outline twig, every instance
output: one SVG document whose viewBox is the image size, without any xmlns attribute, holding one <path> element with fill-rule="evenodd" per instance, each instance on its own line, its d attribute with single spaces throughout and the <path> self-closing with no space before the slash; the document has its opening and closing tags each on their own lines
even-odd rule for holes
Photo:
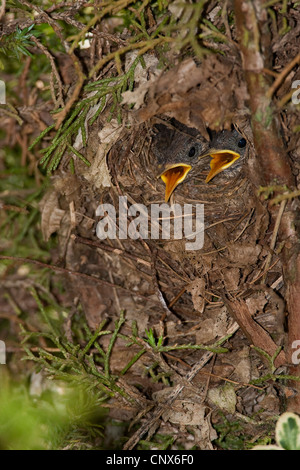
<svg viewBox="0 0 300 470">
<path fill-rule="evenodd" d="M 178 321 L 178 319 L 176 315 L 170 310 L 162 293 L 160 289 L 157 277 L 156 266 L 157 252 L 156 248 L 152 248 L 152 251 L 145 241 L 141 239 L 141 241 L 144 246 L 148 251 L 151 257 L 151 264 L 152 280 L 154 288 L 156 292 L 157 297 L 165 313 L 165 316 L 169 315 L 174 316 L 175 316 L 177 321 Z"/>
<path fill-rule="evenodd" d="M 76 101 L 79 95 L 85 79 L 86 78 L 83 72 L 82 67 L 79 60 L 74 53 L 70 54 L 77 74 L 78 79 L 77 81 L 71 97 L 68 101 L 66 105 L 63 109 L 63 110 L 56 114 L 56 123 L 55 128 L 58 129 L 64 120 L 71 109 L 73 105 Z"/>
<path fill-rule="evenodd" d="M 174 307 L 173 306 L 185 292 L 187 286 L 184 286 L 180 291 L 171 301 L 168 305 L 168 308 Z"/>
<path fill-rule="evenodd" d="M 32 36 L 31 39 L 43 52 L 48 58 L 50 62 L 52 70 L 52 73 L 50 79 L 50 89 L 52 97 L 52 99 L 55 105 L 55 107 L 64 106 L 63 95 L 63 87 L 57 67 L 56 67 L 54 59 L 52 55 L 48 50 L 36 37 Z M 58 86 L 58 95 L 59 95 L 58 99 L 56 99 L 53 80 L 53 75 L 55 76 Z"/>
<path fill-rule="evenodd" d="M 119 56 L 124 54 L 127 52 L 135 50 L 140 48 L 138 55 L 142 55 L 150 49 L 153 49 L 159 45 L 163 43 L 174 42 L 174 38 L 164 37 L 163 38 L 159 38 L 146 41 L 142 41 L 125 46 L 117 51 L 112 52 L 104 57 L 91 69 L 89 73 L 89 77 L 93 77 L 94 74 L 98 72 L 103 66 L 112 60 L 116 59 L 116 53 Z"/>
<path fill-rule="evenodd" d="M 113 247 L 104 243 L 92 240 L 87 239 L 74 234 L 73 234 L 69 237 L 77 243 L 85 244 L 86 245 L 95 247 L 114 254 L 123 256 L 125 258 L 131 259 L 144 265 L 151 267 L 151 263 L 138 256 L 121 249 Z"/>
<path fill-rule="evenodd" d="M 115 255 L 124 257 L 126 259 L 132 260 L 145 266 L 151 269 L 151 262 L 146 260 L 139 255 L 136 255 L 125 250 L 108 245 L 104 243 L 78 236 L 78 235 L 73 234 L 69 237 L 77 243 L 86 244 L 84 245 L 92 246 L 104 251 L 115 254 Z M 185 282 L 187 282 L 187 280 L 180 277 L 173 269 L 173 268 L 166 263 L 160 258 L 158 257 L 159 261 L 165 265 L 166 269 L 163 267 L 159 267 L 159 271 L 170 277 L 171 275 L 174 279 L 178 279 L 178 277 Z"/>
<path fill-rule="evenodd" d="M 281 83 L 284 79 L 294 67 L 296 65 L 300 62 L 300 53 L 288 64 L 284 68 L 279 74 L 269 89 L 267 93 L 267 97 L 270 98 L 272 97 L 274 93 L 280 85 Z"/>
<path fill-rule="evenodd" d="M 62 45 L 67 49 L 68 46 L 65 40 L 63 35 L 62 30 L 58 22 L 54 21 L 48 13 L 37 5 L 35 5 L 31 3 L 26 0 L 19 0 L 20 3 L 25 5 L 29 8 L 39 13 L 53 29 L 61 41 Z"/>
<path fill-rule="evenodd" d="M 267 267 L 269 268 L 262 270 L 264 271 L 253 280 L 249 282 L 250 285 L 254 284 L 256 282 L 262 277 L 264 277 L 267 272 L 271 269 L 279 262 L 279 258 L 270 266 Z"/>
<path fill-rule="evenodd" d="M 281 203 L 277 216 L 270 244 L 270 251 L 267 256 L 264 269 L 266 271 L 262 279 L 263 284 L 264 283 L 266 279 L 268 270 L 272 259 L 272 253 L 275 247 L 276 242 L 279 229 L 281 221 L 286 205 L 287 201 L 284 199 Z"/>
</svg>

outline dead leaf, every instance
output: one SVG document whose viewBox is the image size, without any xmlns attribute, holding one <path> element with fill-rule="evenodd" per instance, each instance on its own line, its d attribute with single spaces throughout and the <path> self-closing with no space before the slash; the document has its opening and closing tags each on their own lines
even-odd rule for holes
<svg viewBox="0 0 300 470">
<path fill-rule="evenodd" d="M 47 192 L 43 198 L 40 203 L 41 217 L 41 228 L 44 240 L 47 242 L 52 234 L 59 230 L 62 219 L 66 211 L 59 209 L 58 197 L 56 191 L 52 190 L 51 192 Z"/>
<path fill-rule="evenodd" d="M 111 186 L 111 178 L 107 164 L 106 157 L 109 151 L 112 147 L 118 140 L 123 130 L 123 125 L 118 124 L 117 119 L 112 119 L 110 123 L 108 123 L 99 131 L 98 135 L 100 140 L 100 144 L 96 155 L 90 167 L 83 172 L 84 177 L 92 184 L 98 189 Z"/>
<path fill-rule="evenodd" d="M 237 398 L 233 386 L 230 384 L 225 384 L 224 386 L 210 389 L 208 392 L 208 398 L 214 405 L 228 413 L 234 414 L 236 406 Z"/>
<path fill-rule="evenodd" d="M 260 292 L 255 294 L 251 297 L 245 300 L 248 308 L 251 315 L 252 316 L 263 312 L 265 307 L 268 302 L 266 298 L 266 296 L 264 292 Z"/>
<path fill-rule="evenodd" d="M 223 276 L 225 287 L 226 287 L 227 291 L 233 291 L 238 289 L 240 281 L 240 269 L 238 268 L 232 268 L 230 269 L 226 269 L 222 270 L 222 274 Z"/>
<path fill-rule="evenodd" d="M 187 292 L 191 293 L 194 309 L 200 313 L 203 313 L 205 305 L 205 284 L 206 286 L 205 280 L 201 278 L 197 278 L 190 283 L 186 289 Z"/>
<path fill-rule="evenodd" d="M 249 346 L 246 346 L 239 350 L 235 350 L 234 352 L 226 354 L 224 358 L 225 363 L 223 366 L 230 364 L 235 367 L 231 374 L 231 379 L 241 383 L 249 383 L 252 378 L 251 373 L 250 350 Z"/>
<path fill-rule="evenodd" d="M 145 83 L 140 84 L 133 92 L 129 90 L 122 93 L 123 100 L 122 101 L 122 105 L 127 104 L 134 104 L 133 108 L 135 109 L 139 109 L 144 103 L 144 98 L 150 87 L 152 82 L 154 81 L 154 77 L 151 77 L 149 81 Z"/>
<path fill-rule="evenodd" d="M 218 315 L 213 314 L 213 318 L 207 318 L 201 321 L 201 325 L 200 329 L 196 333 L 196 340 L 197 344 L 206 344 L 212 341 L 214 341 L 218 338 L 226 335 L 227 328 L 228 324 L 228 316 L 225 306 L 219 310 Z"/>
<path fill-rule="evenodd" d="M 234 266 L 243 267 L 256 264 L 259 256 L 261 252 L 262 248 L 259 244 L 253 246 L 253 243 L 240 242 L 228 242 L 227 246 L 229 253 L 228 257 Z"/>
<path fill-rule="evenodd" d="M 162 416 L 165 421 L 169 421 L 174 424 L 188 425 L 201 426 L 204 422 L 206 410 L 206 405 L 195 401 L 190 393 L 184 390 L 182 399 L 175 400 L 172 404 L 172 410 L 168 409 L 164 412 Z M 170 394 L 173 389 L 171 386 L 162 390 L 156 392 L 151 396 L 160 403 L 166 402 L 165 401 Z"/>
<path fill-rule="evenodd" d="M 145 54 L 143 58 L 145 66 L 143 68 L 140 63 L 136 66 L 135 71 L 135 89 L 132 91 L 128 90 L 122 93 L 123 100 L 122 101 L 122 105 L 127 104 L 134 104 L 134 109 L 139 109 L 144 103 L 145 96 L 151 86 L 157 80 L 157 76 L 162 72 L 158 68 L 159 62 L 156 56 L 152 54 Z M 137 52 L 135 51 L 128 55 L 129 58 L 126 59 L 125 69 L 128 70 L 128 69 L 137 56 Z"/>
</svg>

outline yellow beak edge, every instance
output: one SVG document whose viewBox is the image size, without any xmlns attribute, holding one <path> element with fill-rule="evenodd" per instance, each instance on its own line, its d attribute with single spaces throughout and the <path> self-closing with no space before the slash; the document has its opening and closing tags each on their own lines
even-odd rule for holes
<svg viewBox="0 0 300 470">
<path fill-rule="evenodd" d="M 230 150 L 212 150 L 209 154 L 212 158 L 210 165 L 211 169 L 205 181 L 207 183 L 212 180 L 215 176 L 224 170 L 230 167 L 234 162 L 240 158 L 240 154 Z"/>
<path fill-rule="evenodd" d="M 169 202 L 168 201 L 171 195 L 175 189 L 186 177 L 188 173 L 192 167 L 186 164 L 181 163 L 179 164 L 173 165 L 163 172 L 160 176 L 166 186 L 165 195 L 165 202 Z"/>
<path fill-rule="evenodd" d="M 207 183 L 212 180 L 215 176 L 224 170 L 230 167 L 234 162 L 240 158 L 240 154 L 230 150 L 213 150 L 209 153 L 201 156 L 200 158 L 211 156 L 210 171 L 205 181 Z M 165 195 L 165 202 L 168 202 L 173 192 L 178 185 L 183 182 L 191 168 L 191 165 L 180 163 L 169 166 L 160 176 L 166 186 Z"/>
</svg>

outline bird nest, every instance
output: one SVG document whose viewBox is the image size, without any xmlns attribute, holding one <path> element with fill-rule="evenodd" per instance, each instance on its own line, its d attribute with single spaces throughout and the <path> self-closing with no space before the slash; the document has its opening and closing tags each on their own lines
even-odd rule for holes
<svg viewBox="0 0 300 470">
<path fill-rule="evenodd" d="M 80 299 L 89 327 L 95 331 L 105 317 L 113 324 L 122 310 L 126 312 L 126 322 L 122 331 L 128 335 L 136 322 L 139 338 L 145 338 L 145 331 L 152 331 L 155 338 L 161 337 L 168 348 L 164 354 L 144 343 L 146 353 L 128 369 L 122 380 L 136 399 L 130 407 L 117 397 L 118 411 L 111 411 L 111 417 L 127 420 L 141 414 L 143 409 L 156 405 L 156 410 L 148 422 L 150 426 L 157 413 L 165 417 L 164 433 L 181 425 L 199 425 L 208 432 L 196 438 L 202 447 L 207 448 L 214 434 L 205 410 L 207 405 L 231 414 L 237 411 L 249 416 L 262 407 L 265 414 L 278 412 L 280 401 L 272 384 L 265 390 L 255 388 L 249 382 L 268 372 L 267 364 L 257 350 L 264 349 L 266 354 L 272 354 L 277 347 L 270 334 L 283 334 L 277 318 L 285 313 L 281 298 L 280 263 L 273 267 L 267 264 L 269 237 L 266 233 L 269 221 L 265 205 L 258 196 L 254 183 L 255 158 L 245 101 L 245 87 L 238 65 L 231 59 L 210 57 L 199 66 L 190 58 L 168 72 L 151 75 L 151 64 L 147 71 L 152 80 L 142 79 L 137 90 L 126 95 L 125 103 L 137 103 L 127 113 L 122 125 L 112 119 L 108 124 L 103 116 L 90 130 L 86 158 L 94 158 L 88 170 L 80 161 L 75 164 L 78 177 L 61 173 L 54 178 L 51 207 L 52 218 L 55 208 L 58 213 L 61 257 L 65 256 L 67 270 L 82 273 L 85 277 L 69 275 L 69 284 L 75 296 Z M 129 229 L 137 214 L 129 211 L 133 206 L 149 214 L 151 205 L 164 203 L 165 186 L 157 171 L 157 157 L 153 148 L 159 123 L 172 127 L 174 121 L 195 130 L 209 144 L 212 132 L 219 132 L 224 128 L 231 133 L 234 126 L 247 141 L 247 149 L 237 172 L 222 172 L 209 183 L 205 183 L 210 161 L 206 159 L 192 176 L 177 187 L 168 206 L 189 204 L 189 210 L 195 213 L 196 207 L 204 207 L 203 246 L 188 250 L 186 237 L 162 239 L 162 219 L 158 221 L 160 237 L 153 239 L 148 225 L 148 235 L 134 232 L 134 237 L 124 235 L 119 227 Z M 129 346 L 119 337 L 111 357 L 111 371 L 118 376 L 139 350 L 138 343 Z M 115 218 L 109 213 L 109 225 L 115 237 L 99 240 L 97 226 L 107 215 L 107 206 L 115 207 Z M 49 193 L 42 209 L 42 226 L 48 227 L 46 237 L 59 228 L 53 221 L 49 225 Z M 268 272 L 268 288 L 260 282 Z M 173 410 L 169 412 L 161 407 L 166 401 Z M 274 398 L 272 405 L 267 402 L 267 393 Z M 226 348 L 226 353 L 218 354 L 220 345 Z M 108 345 L 103 336 L 102 345 L 106 349 Z M 99 206 L 106 208 L 99 217 Z M 194 380 L 191 389 L 186 385 Z M 249 325 L 255 317 L 255 326 Z M 256 350 L 249 348 L 254 342 Z"/>
</svg>

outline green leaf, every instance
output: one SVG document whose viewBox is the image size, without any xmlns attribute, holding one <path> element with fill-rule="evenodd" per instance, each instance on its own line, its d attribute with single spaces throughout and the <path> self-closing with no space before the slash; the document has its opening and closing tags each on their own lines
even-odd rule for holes
<svg viewBox="0 0 300 470">
<path fill-rule="evenodd" d="M 276 425 L 276 443 L 286 450 L 300 450 L 300 417 L 293 413 L 288 412 L 281 415 Z"/>
</svg>

